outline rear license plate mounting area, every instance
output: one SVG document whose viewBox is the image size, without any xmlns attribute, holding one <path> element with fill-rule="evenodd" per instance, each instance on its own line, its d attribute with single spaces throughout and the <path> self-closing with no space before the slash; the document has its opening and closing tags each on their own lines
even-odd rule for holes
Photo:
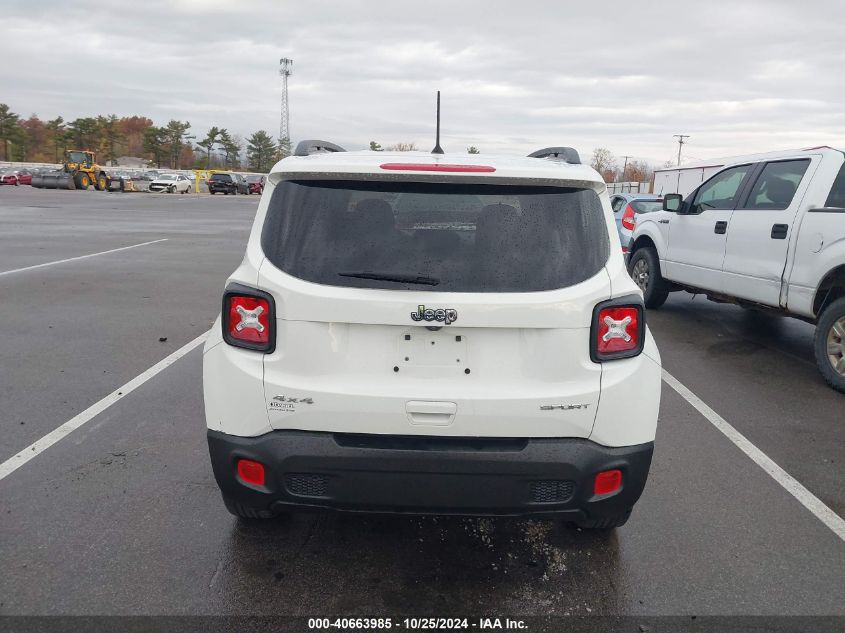
<svg viewBox="0 0 845 633">
<path fill-rule="evenodd" d="M 397 365 L 401 367 L 452 367 L 462 369 L 468 365 L 468 346 L 466 336 L 462 334 L 456 334 L 452 331 L 430 331 L 420 328 L 405 332 L 399 337 L 398 348 L 399 357 Z"/>
</svg>

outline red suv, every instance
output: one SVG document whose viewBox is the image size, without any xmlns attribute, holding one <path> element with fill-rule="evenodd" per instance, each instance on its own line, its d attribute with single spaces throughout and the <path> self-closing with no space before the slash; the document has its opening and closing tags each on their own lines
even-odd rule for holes
<svg viewBox="0 0 845 633">
<path fill-rule="evenodd" d="M 254 175 L 246 176 L 246 180 L 249 187 L 249 194 L 255 193 L 259 195 L 263 193 L 263 189 L 265 184 L 265 176 Z"/>
</svg>

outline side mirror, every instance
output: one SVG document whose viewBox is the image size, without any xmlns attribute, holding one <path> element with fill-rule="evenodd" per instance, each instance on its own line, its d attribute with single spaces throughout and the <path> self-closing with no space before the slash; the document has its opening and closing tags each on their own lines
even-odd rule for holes
<svg viewBox="0 0 845 633">
<path fill-rule="evenodd" d="M 668 194 L 665 194 L 663 198 L 663 210 L 673 212 L 678 212 L 683 204 L 683 199 L 681 195 L 676 193 L 672 193 Z"/>
</svg>

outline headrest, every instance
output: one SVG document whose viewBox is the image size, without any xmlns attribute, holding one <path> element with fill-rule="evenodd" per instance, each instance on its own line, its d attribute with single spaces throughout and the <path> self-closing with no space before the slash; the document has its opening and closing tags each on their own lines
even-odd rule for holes
<svg viewBox="0 0 845 633">
<path fill-rule="evenodd" d="M 514 232 L 520 223 L 520 217 L 517 211 L 513 206 L 502 204 L 494 204 L 483 207 L 477 225 L 477 231 L 486 234 L 492 231 L 502 230 L 508 232 Z"/>
<path fill-rule="evenodd" d="M 354 222 L 359 229 L 363 229 L 375 232 L 383 232 L 391 230 L 395 228 L 395 218 L 391 205 L 384 200 L 375 198 L 361 200 L 355 207 Z"/>
<path fill-rule="evenodd" d="M 792 199 L 797 188 L 795 184 L 788 180 L 777 177 L 772 177 L 767 180 L 766 187 L 766 197 L 778 206 L 788 206 Z"/>
</svg>

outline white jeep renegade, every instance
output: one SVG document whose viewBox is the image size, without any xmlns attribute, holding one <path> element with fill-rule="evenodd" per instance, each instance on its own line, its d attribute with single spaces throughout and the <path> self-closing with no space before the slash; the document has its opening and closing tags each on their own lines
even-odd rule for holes
<svg viewBox="0 0 845 633">
<path fill-rule="evenodd" d="M 329 143 L 307 140 L 269 174 L 243 262 L 226 283 L 221 314 L 204 348 L 204 392 L 211 462 L 228 510 L 243 518 L 263 518 L 298 509 L 479 515 L 555 515 L 584 527 L 610 528 L 624 524 L 643 490 L 651 462 L 659 405 L 661 374 L 659 354 L 645 323 L 641 292 L 627 274 L 604 181 L 569 148 L 547 148 L 528 157 L 448 156 L 421 153 L 347 152 Z"/>
</svg>

